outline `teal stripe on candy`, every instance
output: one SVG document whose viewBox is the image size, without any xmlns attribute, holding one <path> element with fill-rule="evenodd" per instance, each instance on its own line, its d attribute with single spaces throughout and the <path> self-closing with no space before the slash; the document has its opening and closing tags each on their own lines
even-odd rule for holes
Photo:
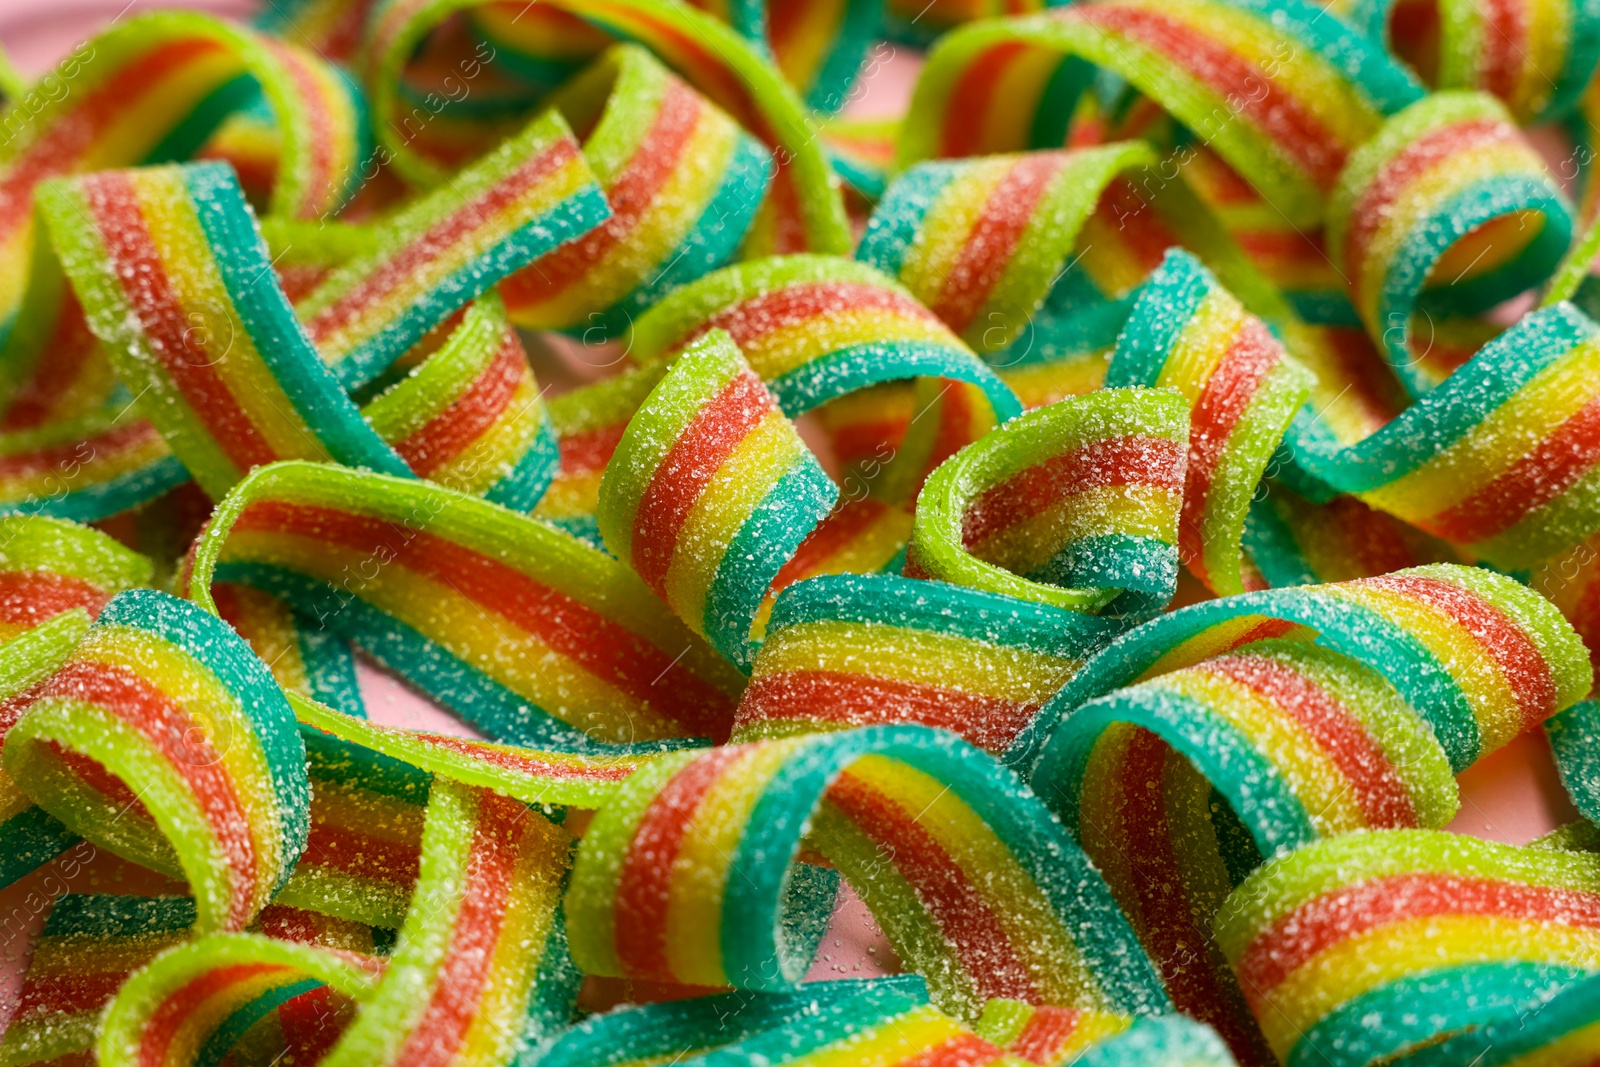
<svg viewBox="0 0 1600 1067">
<path fill-rule="evenodd" d="M 354 742 L 342 740 L 311 726 L 303 726 L 301 731 L 305 741 L 314 782 L 332 781 L 418 806 L 426 804 L 432 780 L 432 773 Z"/>
<path fill-rule="evenodd" d="M 807 95 L 807 106 L 827 114 L 838 112 L 851 101 L 850 90 L 856 81 L 870 46 L 878 39 L 885 6 L 884 0 L 845 0 L 844 12 Z"/>
<path fill-rule="evenodd" d="M 774 578 L 810 532 L 825 518 L 838 501 L 838 490 L 809 449 L 801 449 L 790 468 L 769 490 L 732 539 L 719 562 L 706 596 L 703 626 L 709 642 L 747 674 L 755 651 L 750 640 L 750 627 Z"/>
<path fill-rule="evenodd" d="M 1081 97 L 1094 85 L 1099 69 L 1093 64 L 1078 56 L 1068 56 L 1061 61 L 1044 86 L 1034 113 L 1028 141 L 1029 148 L 1037 150 L 1059 150 L 1065 145 L 1072 119 Z"/>
<path fill-rule="evenodd" d="M 303 980 L 267 990 L 231 1013 L 208 1037 L 193 1061 L 195 1067 L 217 1067 L 250 1028 L 290 999 L 324 987 L 323 983 L 310 979 Z"/>
<path fill-rule="evenodd" d="M 1600 701 L 1586 700 L 1571 707 L 1548 720 L 1545 727 L 1562 781 L 1580 814 L 1593 823 L 1600 818 Z"/>
<path fill-rule="evenodd" d="M 965 382 L 980 387 L 994 408 L 999 422 L 1005 422 L 1021 414 L 1021 403 L 1009 387 L 973 355 L 957 347 L 935 343 L 883 341 L 845 347 L 803 365 L 767 383 L 785 415 L 793 419 L 827 401 L 878 383 L 921 377 L 939 377 Z"/>
<path fill-rule="evenodd" d="M 546 492 L 559 467 L 559 445 L 547 414 L 542 414 L 540 425 L 534 439 L 527 450 L 510 471 L 485 494 L 486 500 L 520 513 L 530 513 Z"/>
<path fill-rule="evenodd" d="M 793 585 L 778 594 L 768 625 L 768 634 L 799 624 L 818 621 L 885 623 L 907 629 L 951 635 L 998 646 L 1081 660 L 1102 646 L 1121 629 L 1117 621 L 939 581 L 907 579 L 895 574 L 861 575 L 841 574 L 820 576 Z"/>
<path fill-rule="evenodd" d="M 1571 237 L 1572 218 L 1559 192 L 1546 181 L 1523 175 L 1497 175 L 1476 183 L 1435 207 L 1423 224 L 1408 233 L 1384 277 L 1378 309 L 1380 325 L 1385 327 L 1382 348 L 1397 374 L 1414 395 L 1426 392 L 1430 383 L 1417 372 L 1409 352 L 1398 342 L 1410 334 L 1393 326 L 1409 326 L 1409 317 L 1431 271 L 1450 246 L 1483 224 L 1517 210 L 1541 211 L 1545 221 L 1540 233 L 1503 276 L 1496 275 L 1468 284 L 1464 300 L 1511 296 L 1548 275 L 1564 254 Z M 1498 283 L 1504 293 L 1485 292 L 1483 282 Z"/>
<path fill-rule="evenodd" d="M 312 697 L 335 710 L 363 719 L 368 717 L 355 669 L 354 658 L 347 642 L 335 635 L 314 627 L 305 617 L 293 612 L 291 617 Z"/>
<path fill-rule="evenodd" d="M 903 267 L 905 253 L 914 243 L 928 212 L 963 164 L 937 161 L 915 165 L 893 181 L 870 218 L 855 255 L 857 260 L 874 266 L 890 276 L 898 278 Z"/>
<path fill-rule="evenodd" d="M 629 1010 L 594 1015 L 567 1030 L 538 1060 L 540 1067 L 596 1067 L 657 1056 L 671 1056 L 729 1045 L 794 1024 L 807 1024 L 819 1010 L 845 1003 L 844 1022 L 897 1014 L 928 1003 L 925 982 L 917 975 L 898 975 L 893 977 L 819 982 L 795 993 L 764 994 L 743 990 L 684 1000 L 649 1004 Z"/>
<path fill-rule="evenodd" d="M 1441 968 L 1395 980 L 1344 1003 L 1318 1021 L 1290 1050 L 1286 1067 L 1326 1067 L 1330 1050 L 1338 1050 L 1334 1065 L 1360 1065 L 1383 1061 L 1415 1045 L 1432 1042 L 1440 1033 L 1507 1020 L 1519 1026 L 1539 1018 L 1541 1005 L 1556 992 L 1590 976 L 1592 972 L 1551 963 L 1493 962 Z M 1483 1059 L 1473 1058 L 1444 1061 L 1455 1064 L 1483 1064 Z"/>
<path fill-rule="evenodd" d="M 1236 1061 L 1218 1034 L 1209 1026 L 1181 1015 L 1138 1018 L 1128 1030 L 1093 1045 L 1072 1061 L 1073 1067 L 1148 1067 L 1154 1063 L 1175 1067 L 1235 1067 Z"/>
<path fill-rule="evenodd" d="M 10 885 L 56 857 L 81 840 L 79 836 L 35 804 L 0 823 L 0 888 Z"/>
<path fill-rule="evenodd" d="M 1376 43 L 1363 36 L 1340 18 L 1302 0 L 1226 0 L 1234 6 L 1252 13 L 1309 46 L 1344 75 L 1348 82 L 1382 114 L 1391 115 L 1422 98 L 1426 91 L 1415 78 Z"/>
<path fill-rule="evenodd" d="M 374 379 L 457 308 L 476 298 L 501 279 L 531 263 L 552 250 L 593 230 L 611 216 L 610 208 L 599 186 L 590 182 L 547 211 L 512 231 L 487 251 L 441 281 L 428 295 L 398 312 L 382 329 L 351 350 L 332 367 L 334 375 L 346 389 L 353 389 Z"/>
<path fill-rule="evenodd" d="M 1174 590 L 1178 574 L 1178 551 L 1176 545 L 1153 538 L 1120 533 L 1090 536 L 1070 543 L 1042 567 L 1024 576 L 1029 580 L 1070 588 L 1104 588 L 1156 595 L 1164 605 Z"/>
<path fill-rule="evenodd" d="M 94 626 L 126 626 L 141 629 L 174 644 L 238 698 L 265 757 L 277 801 L 275 805 L 286 863 L 277 884 L 280 889 L 292 872 L 294 859 L 303 852 L 308 838 L 310 790 L 305 767 L 305 751 L 293 711 L 266 666 L 235 631 L 222 620 L 190 602 L 153 589 L 140 588 L 120 593 L 107 604 Z M 234 744 L 249 740 L 236 737 Z"/>
<path fill-rule="evenodd" d="M 1154 385 L 1174 345 L 1189 326 L 1205 298 L 1216 285 L 1210 274 L 1191 253 L 1173 248 L 1166 253 L 1161 264 L 1138 291 L 1126 324 L 1118 338 L 1105 383 L 1107 388 Z"/>
<path fill-rule="evenodd" d="M 197 915 L 194 901 L 189 897 L 171 896 L 150 897 L 125 894 L 86 894 L 72 893 L 60 897 L 53 906 L 43 931 L 45 936 L 85 935 L 122 938 L 153 934 L 183 932 L 193 927 Z"/>
<path fill-rule="evenodd" d="M 730 980 L 759 989 L 786 989 L 799 979 L 803 966 L 791 957 L 785 973 L 773 973 L 773 938 L 779 920 L 778 903 L 787 869 L 814 810 L 831 781 L 861 755 L 876 754 L 904 762 L 940 780 L 985 820 L 1045 895 L 1074 938 L 1090 971 L 1113 1008 L 1138 1014 L 1168 1010 L 1171 1004 L 1154 970 L 1100 876 L 1065 831 L 1015 775 L 985 753 L 947 733 L 918 726 L 886 726 L 807 737 L 764 788 L 734 852 L 725 889 L 720 942 Z"/>
<path fill-rule="evenodd" d="M 1108 726 L 1131 723 L 1155 734 L 1188 759 L 1225 798 L 1250 832 L 1258 850 L 1265 856 L 1312 841 L 1317 835 L 1306 809 L 1271 763 L 1258 752 L 1246 736 L 1202 701 L 1160 687 L 1159 679 L 1149 685 L 1116 693 L 1079 707 L 1062 723 L 1050 741 L 1050 773 L 1035 780 L 1041 796 L 1055 808 L 1068 826 L 1079 826 L 1081 785 L 1096 743 Z"/>
<path fill-rule="evenodd" d="M 169 130 L 144 158 L 143 166 L 183 161 L 192 158 L 227 118 L 237 112 L 259 110 L 255 105 L 266 103 L 259 82 L 249 73 L 241 73 L 214 88 L 193 107 L 187 115 Z M 269 107 L 265 113 L 276 118 Z"/>
<path fill-rule="evenodd" d="M 307 426 L 337 462 L 409 478 L 413 473 L 399 455 L 375 432 L 327 369 L 305 335 L 278 283 L 256 223 L 231 170 L 222 163 L 185 166 L 184 176 L 197 215 L 235 311 L 261 359 Z"/>
<path fill-rule="evenodd" d="M 41 515 L 87 523 L 97 521 L 147 502 L 189 481 L 191 477 L 186 467 L 174 456 L 166 455 L 152 463 L 103 482 L 59 494 L 0 503 L 0 514 Z"/>
</svg>

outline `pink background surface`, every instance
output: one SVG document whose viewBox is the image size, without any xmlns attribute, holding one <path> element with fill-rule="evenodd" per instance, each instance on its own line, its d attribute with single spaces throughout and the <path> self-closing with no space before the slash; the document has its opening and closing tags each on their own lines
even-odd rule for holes
<svg viewBox="0 0 1600 1067">
<path fill-rule="evenodd" d="M 1461 810 L 1448 829 L 1502 842 L 1523 843 L 1577 817 L 1556 775 L 1543 732 L 1536 729 L 1461 775 Z M 247 18 L 259 5 L 251 0 L 217 0 L 179 5 L 151 0 L 48 0 L 0 0 L 0 40 L 24 73 L 40 73 L 87 35 L 112 20 L 163 7 L 183 6 L 237 18 Z M 165 884 L 108 857 L 100 857 L 69 880 L 51 866 L 0 892 L 0 1020 L 8 1016 L 34 932 L 42 925 L 50 901 L 65 892 L 115 884 L 129 890 L 156 891 Z M 867 976 L 894 967 L 893 955 L 866 910 L 848 893 L 830 928 L 811 977 L 820 979 Z M 362 667 L 362 684 L 374 719 L 395 725 L 460 733 L 471 732 L 387 676 Z M 903 53 L 884 65 L 867 92 L 852 105 L 852 112 L 888 116 L 902 110 L 918 64 Z M 605 376 L 606 368 L 586 362 L 571 349 L 548 347 L 535 355 L 540 377 L 557 390 Z M 650 991 L 594 984 L 585 999 L 596 1008 Z"/>
</svg>

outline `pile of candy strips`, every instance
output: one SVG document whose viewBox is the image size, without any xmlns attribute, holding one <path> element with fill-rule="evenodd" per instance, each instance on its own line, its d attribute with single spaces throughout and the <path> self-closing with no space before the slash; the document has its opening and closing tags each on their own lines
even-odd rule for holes
<svg viewBox="0 0 1600 1067">
<path fill-rule="evenodd" d="M 1056 1067 L 1579 1067 L 1600 1061 L 1600 704 L 1589 702 L 1600 635 L 1600 249 L 1600 0 L 1081 0 L 703 0 L 297 0 L 243 26 L 190 11 L 123 16 L 34 82 L 0 71 L 0 885 L 40 885 L 47 909 L 0 1045 L 0 1065 L 135 1067 Z M 1451 834 L 1461 772 L 1532 729 L 1545 730 L 1580 821 L 1522 847 Z M 840 901 L 864 904 L 895 955 L 887 977 L 808 981 Z M 358 659 L 460 718 L 459 736 L 374 722 L 356 680 Z M 868 121 L 847 108 L 886 64 L 922 52 L 904 118 Z M 540 384 L 560 335 L 607 371 L 555 395 Z"/>
</svg>

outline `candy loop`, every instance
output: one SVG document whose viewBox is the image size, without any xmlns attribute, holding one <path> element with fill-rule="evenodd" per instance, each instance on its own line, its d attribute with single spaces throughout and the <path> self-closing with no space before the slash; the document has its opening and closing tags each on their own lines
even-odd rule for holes
<svg viewBox="0 0 1600 1067">
<path fill-rule="evenodd" d="M 1289 434 L 1295 464 L 1338 491 L 1347 492 L 1497 566 L 1509 569 L 1536 566 L 1587 538 L 1600 522 L 1594 491 L 1588 420 L 1596 389 L 1597 364 L 1591 353 L 1600 333 L 1592 320 L 1564 302 L 1529 314 L 1490 343 L 1440 384 L 1374 433 L 1349 443 L 1337 441 L 1331 421 L 1302 417 Z"/>
<path fill-rule="evenodd" d="M 615 559 L 533 519 L 430 483 L 307 463 L 285 463 L 259 469 L 221 501 L 191 554 L 186 593 L 209 611 L 216 608 L 208 589 L 218 579 L 251 586 L 284 598 L 498 740 L 543 749 L 590 750 L 637 744 L 650 749 L 673 737 L 725 737 L 743 678 L 661 607 L 647 587 Z"/>
<path fill-rule="evenodd" d="M 17 702 L 23 715 L 6 736 L 5 769 L 28 795 L 78 834 L 136 862 L 187 879 L 197 901 L 196 931 L 240 930 L 250 923 L 287 879 L 307 839 L 309 793 L 302 745 L 288 704 L 266 670 L 237 636 L 216 618 L 181 600 L 150 590 L 132 590 L 114 598 L 61 668 Z"/>
<path fill-rule="evenodd" d="M 751 632 L 765 593 L 810 531 L 826 517 L 838 499 L 838 490 L 725 332 L 714 330 L 680 354 L 625 430 L 599 486 L 598 524 L 609 550 L 641 576 L 687 625 L 743 669 L 753 653 Z"/>
<path fill-rule="evenodd" d="M 1053 114 L 1066 112 L 1087 84 L 1071 66 L 1084 60 L 1118 75 L 1198 135 L 1295 226 L 1313 226 L 1324 216 L 1327 199 L 1348 154 L 1375 134 L 1384 116 L 1420 98 L 1422 90 L 1401 67 L 1344 23 L 1299 0 L 1240 0 L 1231 4 L 1197 0 L 1158 4 L 1145 0 L 1109 0 L 1103 3 L 1070 5 L 1047 13 L 962 26 L 935 43 L 919 81 L 898 153 L 901 167 L 927 158 L 978 155 L 1059 146 L 1033 139 Z"/>
<path fill-rule="evenodd" d="M 792 418 L 849 393 L 875 384 L 915 377 L 934 377 L 976 385 L 993 410 L 995 422 L 1003 422 L 1021 412 L 1013 394 L 955 335 L 899 285 L 871 266 L 831 257 L 796 255 L 759 260 L 726 268 L 673 292 L 633 325 L 631 358 L 645 365 L 669 357 L 711 329 L 725 329 L 756 373 L 770 387 L 784 413 Z"/>
<path fill-rule="evenodd" d="M 1246 311 L 1191 254 L 1173 250 L 1134 298 L 1127 325 L 1119 337 L 1106 374 L 1106 387 L 1175 387 L 1189 402 L 1189 444 L 1178 536 L 1179 556 L 1193 574 L 1219 595 L 1231 595 L 1262 584 L 1242 552 L 1244 529 L 1253 498 L 1280 442 L 1310 393 L 1309 375 L 1289 356 L 1265 324 Z"/>
<path fill-rule="evenodd" d="M 1399 20 L 1397 0 L 1341 0 L 1330 7 L 1416 69 L 1430 85 L 1440 90 L 1475 89 L 1498 96 L 1523 125 L 1559 119 L 1576 104 L 1600 58 L 1600 11 L 1582 0 L 1545 4 L 1520 2 L 1489 8 L 1453 0 L 1427 0 L 1422 16 Z"/>
<path fill-rule="evenodd" d="M 1104 390 L 1061 402 L 1013 420 L 945 462 L 930 477 L 919 495 L 906 572 L 1073 610 L 1099 610 L 1130 593 L 1123 605 L 1135 613 L 1167 602 L 1177 578 L 1177 530 L 1189 428 L 1182 398 L 1172 393 L 1141 389 Z"/>
<path fill-rule="evenodd" d="M 1114 180 L 1157 162 L 1149 145 L 1130 142 L 1081 150 L 989 156 L 977 161 L 922 163 L 898 177 L 876 209 L 856 255 L 895 277 L 976 351 L 986 356 L 1012 343 L 1028 325 L 1071 260 L 1083 225 Z"/>
<path fill-rule="evenodd" d="M 1472 312 L 1484 310 L 1538 283 L 1554 269 L 1572 239 L 1572 217 L 1564 196 L 1540 157 L 1524 139 L 1498 101 L 1481 94 L 1439 92 L 1390 117 L 1374 138 L 1350 155 L 1333 194 L 1325 242 L 1346 276 L 1350 299 L 1395 372 L 1415 396 L 1438 384 L 1461 360 L 1441 319 L 1457 308 Z M 1414 322 L 1424 316 L 1429 328 Z"/>
<path fill-rule="evenodd" d="M 538 1040 L 570 1011 L 575 977 L 566 961 L 558 910 L 561 880 L 568 861 L 570 838 L 550 822 L 510 799 L 436 779 L 429 801 L 418 888 L 394 953 L 382 964 L 249 935 L 212 935 L 167 952 L 127 983 L 108 1010 L 95 1052 L 102 1064 L 194 1064 L 227 1031 L 227 1021 L 265 986 L 315 981 L 355 1003 L 354 1013 L 323 1039 L 324 1052 L 315 1061 L 325 1065 L 442 1063 L 459 1065 L 509 1062 L 530 1041 Z"/>
<path fill-rule="evenodd" d="M 586 972 L 778 991 L 793 987 L 805 968 L 782 933 L 791 866 L 803 837 L 840 868 L 871 907 L 904 960 L 930 980 L 935 1002 L 973 1018 L 989 995 L 1020 995 L 1032 1001 L 1145 1012 L 1161 1009 L 1165 998 L 1094 874 L 1043 808 L 992 758 L 946 734 L 901 725 L 667 755 L 633 775 L 590 826 L 580 846 L 566 905 L 574 959 Z"/>
</svg>

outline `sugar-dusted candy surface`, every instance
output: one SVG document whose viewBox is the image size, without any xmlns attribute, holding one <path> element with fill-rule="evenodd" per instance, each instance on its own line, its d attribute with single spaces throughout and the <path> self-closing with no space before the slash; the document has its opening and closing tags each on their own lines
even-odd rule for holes
<svg viewBox="0 0 1600 1067">
<path fill-rule="evenodd" d="M 0 879 L 0 940 L 24 950 L 0 974 L 0 1065 L 72 1067 L 777 1067 L 1577 1067 L 1599 1056 L 1600 705 L 1591 699 L 1600 649 L 1600 301 L 1588 271 L 1600 245 L 1600 7 L 1588 0 L 1087 0 L 1069 4 L 831 0 L 288 0 L 244 25 L 196 13 L 124 14 L 34 78 L 0 58 Z M 1475 781 L 1510 761 L 1579 818 L 1531 844 L 1487 843 L 1452 830 L 1516 836 Z"/>
</svg>

